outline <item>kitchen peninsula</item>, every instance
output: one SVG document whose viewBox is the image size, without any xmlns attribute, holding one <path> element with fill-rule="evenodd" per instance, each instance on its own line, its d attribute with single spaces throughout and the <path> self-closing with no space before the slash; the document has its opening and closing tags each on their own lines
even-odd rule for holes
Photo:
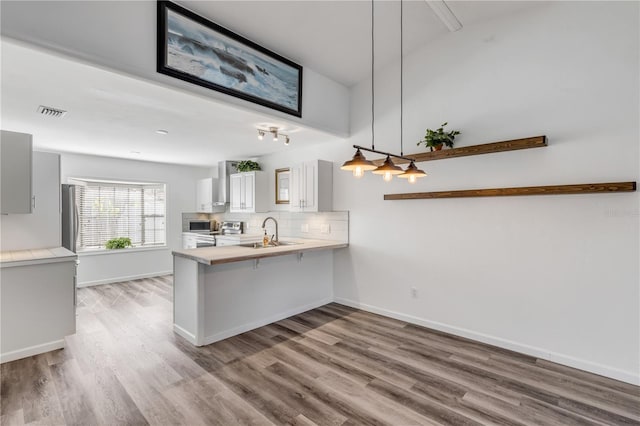
<svg viewBox="0 0 640 426">
<path fill-rule="evenodd" d="M 287 238 L 288 244 L 275 247 L 258 248 L 238 246 L 212 247 L 177 250 L 173 251 L 174 261 L 174 331 L 196 346 L 206 345 L 288 317 L 328 303 L 332 300 L 333 287 L 333 250 L 348 247 L 347 241 Z"/>
</svg>

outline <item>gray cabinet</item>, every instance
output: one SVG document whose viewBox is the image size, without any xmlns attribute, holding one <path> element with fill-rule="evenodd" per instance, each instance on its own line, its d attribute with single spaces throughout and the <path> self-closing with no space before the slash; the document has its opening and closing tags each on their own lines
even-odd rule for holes
<svg viewBox="0 0 640 426">
<path fill-rule="evenodd" d="M 2 214 L 20 214 L 31 213 L 35 203 L 32 186 L 32 135 L 1 130 L 0 136 L 0 209 Z"/>
<path fill-rule="evenodd" d="M 76 262 L 74 256 L 63 259 L 52 259 L 41 261 L 23 262 L 25 265 L 8 266 L 0 265 L 1 282 L 0 289 L 2 293 L 0 315 L 0 362 L 7 362 L 64 347 L 64 337 L 76 333 L 75 302 Z"/>
</svg>

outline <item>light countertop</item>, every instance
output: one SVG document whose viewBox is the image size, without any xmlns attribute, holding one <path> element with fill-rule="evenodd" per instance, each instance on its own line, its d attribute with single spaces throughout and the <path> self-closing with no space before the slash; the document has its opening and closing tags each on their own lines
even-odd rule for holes
<svg viewBox="0 0 640 426">
<path fill-rule="evenodd" d="M 0 268 L 10 267 L 32 265 L 36 264 L 69 261 L 77 259 L 77 254 L 70 251 L 63 247 L 52 247 L 54 248 L 34 249 L 26 250 L 6 251 L 0 252 Z"/>
<path fill-rule="evenodd" d="M 317 250 L 334 249 L 348 247 L 348 243 L 340 241 L 326 240 L 306 239 L 282 237 L 281 240 L 286 241 L 298 242 L 300 244 L 263 248 L 257 248 L 237 246 L 207 247 L 192 249 L 173 250 L 172 255 L 190 259 L 208 265 L 212 265 L 279 256 Z"/>
</svg>

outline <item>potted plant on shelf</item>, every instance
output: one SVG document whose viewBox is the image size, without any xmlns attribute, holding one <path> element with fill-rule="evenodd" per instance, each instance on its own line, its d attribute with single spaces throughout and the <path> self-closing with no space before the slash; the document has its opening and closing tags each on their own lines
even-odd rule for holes
<svg viewBox="0 0 640 426">
<path fill-rule="evenodd" d="M 131 239 L 127 237 L 118 237 L 120 238 L 115 238 L 111 239 L 106 242 L 105 247 L 108 249 L 123 249 L 132 246 Z"/>
<path fill-rule="evenodd" d="M 237 163 L 236 168 L 238 172 L 260 171 L 261 170 L 260 165 L 256 162 L 249 160 L 245 160 L 247 161 L 241 161 Z"/>
<path fill-rule="evenodd" d="M 448 132 L 444 132 L 444 127 L 449 123 L 445 122 L 436 130 L 426 129 L 424 140 L 418 142 L 417 145 L 424 144 L 425 146 L 430 148 L 430 151 L 438 151 L 442 149 L 443 145 L 445 145 L 450 148 L 453 147 L 454 141 L 456 136 L 460 134 L 460 131 L 453 130 Z"/>
</svg>

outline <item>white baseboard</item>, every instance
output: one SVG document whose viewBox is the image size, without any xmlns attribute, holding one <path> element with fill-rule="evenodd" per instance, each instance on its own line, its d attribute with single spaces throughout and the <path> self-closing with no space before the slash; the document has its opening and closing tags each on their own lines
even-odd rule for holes
<svg viewBox="0 0 640 426">
<path fill-rule="evenodd" d="M 44 353 L 58 349 L 64 348 L 65 344 L 64 339 L 50 342 L 17 350 L 6 353 L 0 354 L 0 363 L 8 362 Z"/>
<path fill-rule="evenodd" d="M 640 382 L 640 376 L 631 372 L 558 353 L 544 349 L 461 328 L 404 314 L 346 299 L 335 297 L 333 301 L 337 303 L 414 324 L 420 325 L 425 327 L 499 347 L 571 367 L 639 386 Z"/>
<path fill-rule="evenodd" d="M 114 277 L 100 280 L 80 282 L 77 285 L 78 288 L 87 287 L 105 284 L 115 283 L 145 278 L 155 277 L 172 274 L 174 272 L 171 270 L 167 271 L 163 271 L 144 274 L 139 274 L 130 276 Z"/>
<path fill-rule="evenodd" d="M 174 323 L 173 328 L 174 332 L 184 338 L 192 344 L 197 346 L 196 340 L 196 336 L 185 329 Z"/>
<path fill-rule="evenodd" d="M 211 335 L 204 337 L 201 344 L 198 346 L 204 346 L 251 330 L 270 324 L 324 305 L 332 302 L 334 298 L 330 297 L 315 302 L 294 308 L 288 310 L 266 318 L 262 319 Z"/>
</svg>

